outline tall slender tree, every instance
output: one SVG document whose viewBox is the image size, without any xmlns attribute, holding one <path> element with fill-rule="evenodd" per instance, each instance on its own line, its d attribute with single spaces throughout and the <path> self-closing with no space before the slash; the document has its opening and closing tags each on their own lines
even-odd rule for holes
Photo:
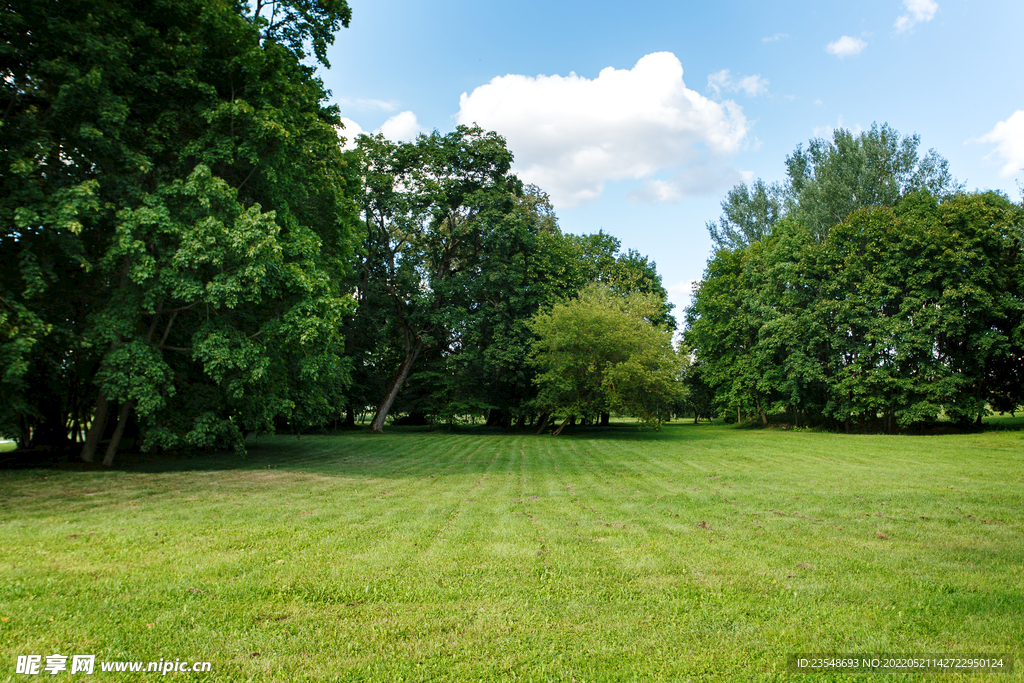
<svg viewBox="0 0 1024 683">
<path fill-rule="evenodd" d="M 452 299 L 451 282 L 454 275 L 474 267 L 488 223 L 502 220 L 512 209 L 512 198 L 521 192 L 521 183 L 510 171 L 512 156 L 501 137 L 476 127 L 459 126 L 453 133 L 422 135 L 414 143 L 393 143 L 380 136 L 362 136 L 358 139 L 365 177 L 361 201 L 368 237 L 384 258 L 383 287 L 391 301 L 389 314 L 399 328 L 401 357 L 371 423 L 370 431 L 382 432 L 387 417 L 422 351 L 434 343 Z"/>
</svg>

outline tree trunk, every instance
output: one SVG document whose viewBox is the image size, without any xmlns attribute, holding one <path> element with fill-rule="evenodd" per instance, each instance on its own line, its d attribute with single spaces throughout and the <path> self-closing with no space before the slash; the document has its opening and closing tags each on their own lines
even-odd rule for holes
<svg viewBox="0 0 1024 683">
<path fill-rule="evenodd" d="M 103 465 L 108 467 L 112 465 L 115 456 L 129 417 L 134 406 L 134 400 L 128 400 L 122 406 L 119 414 L 118 421 L 114 434 L 109 444 L 103 460 Z"/>
<path fill-rule="evenodd" d="M 26 418 L 25 414 L 20 414 L 19 419 L 20 427 L 17 444 L 17 448 L 20 450 L 26 450 L 30 447 L 31 437 L 31 428 Z"/>
<path fill-rule="evenodd" d="M 610 413 L 602 412 L 600 415 L 600 426 L 605 427 L 609 426 L 610 422 Z"/>
<path fill-rule="evenodd" d="M 102 389 L 98 395 L 93 418 L 89 428 L 87 436 L 80 455 L 81 460 L 85 462 L 93 462 L 95 453 L 105 428 L 107 420 L 108 405 L 108 401 Z"/>
<path fill-rule="evenodd" d="M 42 447 L 54 451 L 63 451 L 69 447 L 66 415 L 59 402 L 50 402 L 39 407 L 43 410 L 42 420 L 37 423 L 32 431 L 31 446 L 35 448 Z"/>
<path fill-rule="evenodd" d="M 535 430 L 535 435 L 538 435 L 542 433 L 546 427 L 550 418 L 550 413 L 544 412 L 538 420 L 538 427 L 536 431 Z"/>
<path fill-rule="evenodd" d="M 354 410 L 353 406 L 349 405 L 346 408 L 346 414 L 345 419 L 343 425 L 344 428 L 354 428 L 355 424 L 355 419 Z"/>
<path fill-rule="evenodd" d="M 574 415 L 570 415 L 568 419 L 570 428 L 571 427 L 575 427 L 576 425 L 576 416 Z"/>
<path fill-rule="evenodd" d="M 560 435 L 566 426 L 571 420 L 575 420 L 575 415 L 568 415 L 559 427 L 554 431 L 552 435 L 556 436 Z"/>
<path fill-rule="evenodd" d="M 392 407 L 397 396 L 409 375 L 413 365 L 423 347 L 423 339 L 417 339 L 415 344 L 407 353 L 397 373 L 378 408 L 370 426 L 369 431 L 373 433 L 382 433 L 386 418 Z"/>
</svg>

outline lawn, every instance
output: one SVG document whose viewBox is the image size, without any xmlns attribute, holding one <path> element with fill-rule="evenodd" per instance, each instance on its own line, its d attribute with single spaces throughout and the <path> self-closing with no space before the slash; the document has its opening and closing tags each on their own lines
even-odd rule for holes
<svg viewBox="0 0 1024 683">
<path fill-rule="evenodd" d="M 137 462 L 113 471 L 74 467 L 0 471 L 0 679 L 34 680 L 14 673 L 17 655 L 96 654 L 96 681 L 149 680 L 158 674 L 101 673 L 100 661 L 209 660 L 210 673 L 170 673 L 171 679 L 242 681 L 517 681 L 788 680 L 787 655 L 794 653 L 1024 654 L 1024 431 L 1000 431 L 948 436 L 857 436 L 671 423 L 657 433 L 630 426 L 546 436 L 394 429 L 383 437 L 366 434 L 262 438 L 244 459 L 231 456 Z M 930 675 L 931 680 L 1022 680 L 1023 661 L 1012 674 Z M 870 680 L 907 680 L 918 676 L 874 674 Z"/>
</svg>

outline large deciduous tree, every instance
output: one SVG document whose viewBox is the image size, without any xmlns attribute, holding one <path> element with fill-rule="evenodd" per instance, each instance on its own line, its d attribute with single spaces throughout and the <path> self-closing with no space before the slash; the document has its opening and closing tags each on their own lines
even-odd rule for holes
<svg viewBox="0 0 1024 683">
<path fill-rule="evenodd" d="M 745 247 L 770 235 L 773 227 L 785 214 L 786 188 L 778 183 L 768 184 L 758 178 L 749 188 L 746 184 L 740 184 L 731 189 L 722 203 L 722 214 L 719 220 L 707 222 L 707 228 L 714 244 L 719 248 L 733 249 Z"/>
<path fill-rule="evenodd" d="M 857 135 L 837 130 L 833 143 L 814 139 L 806 153 L 800 148 L 788 158 L 790 181 L 783 213 L 764 234 L 741 230 L 741 220 L 730 221 L 730 232 L 711 230 L 718 245 L 687 313 L 686 341 L 696 356 L 693 377 L 712 391 L 718 410 L 731 414 L 758 413 L 763 423 L 771 412 L 789 415 L 795 424 L 808 421 L 839 428 L 893 431 L 928 426 L 944 415 L 960 424 L 978 423 L 990 408 L 1013 411 L 1024 402 L 1024 346 L 1020 334 L 1024 295 L 1021 283 L 1020 207 L 997 193 L 963 193 L 951 178 L 945 161 L 934 152 L 919 157 L 917 136 L 902 138 L 886 125 Z M 750 204 L 751 193 L 734 190 L 723 204 L 727 216 Z"/>
<path fill-rule="evenodd" d="M 681 374 L 684 357 L 677 353 L 672 343 L 672 332 L 656 321 L 662 313 L 662 304 L 655 296 L 638 293 L 618 294 L 605 285 L 593 283 L 577 297 L 534 316 L 532 327 L 536 335 L 535 356 L 539 372 L 536 381 L 540 390 L 537 402 L 566 417 L 555 433 L 559 433 L 573 416 L 594 417 L 611 409 L 634 415 L 657 427 L 670 413 L 682 391 Z"/>
<path fill-rule="evenodd" d="M 947 161 L 934 150 L 919 155 L 920 139 L 919 135 L 903 136 L 886 124 L 873 124 L 869 130 L 856 134 L 846 128 L 835 129 L 832 141 L 821 138 L 811 139 L 806 150 L 801 145 L 786 159 L 789 201 L 792 208 L 800 212 L 807 227 L 819 242 L 825 240 L 832 226 L 845 221 L 850 214 L 858 209 L 876 206 L 895 206 L 903 197 L 923 189 L 938 197 L 943 197 L 961 189 L 949 171 Z"/>
<path fill-rule="evenodd" d="M 0 356 L 4 361 L 2 430 L 26 446 L 67 446 L 69 434 L 90 426 L 81 457 L 91 461 L 109 414 L 118 418 L 104 462 L 110 464 L 133 413 L 145 447 L 240 445 L 245 430 L 272 430 L 277 422 L 319 423 L 337 406 L 346 377 L 339 328 L 351 304 L 338 285 L 348 265 L 355 204 L 345 196 L 357 179 L 337 146 L 338 111 L 325 105 L 326 91 L 304 60 L 307 41 L 320 58 L 336 27 L 350 19 L 345 1 L 279 2 L 271 15 L 229 0 L 159 0 L 149 3 L 77 0 L 59 4 L 16 1 L 0 13 L 3 57 L 0 200 Z"/>
<path fill-rule="evenodd" d="M 510 171 L 512 156 L 501 137 L 476 127 L 459 126 L 453 133 L 422 135 L 413 143 L 393 143 L 380 136 L 360 136 L 359 141 L 365 188 L 361 196 L 368 248 L 384 258 L 377 285 L 385 291 L 391 303 L 387 314 L 400 334 L 398 365 L 380 401 L 370 427 L 371 431 L 382 432 L 385 421 L 416 362 L 425 349 L 436 345 L 438 334 L 443 332 L 445 319 L 451 315 L 454 276 L 476 267 L 483 236 L 493 223 L 503 221 L 512 208 L 512 198 L 521 192 L 521 183 Z M 379 315 L 372 311 L 364 311 L 364 315 Z"/>
</svg>

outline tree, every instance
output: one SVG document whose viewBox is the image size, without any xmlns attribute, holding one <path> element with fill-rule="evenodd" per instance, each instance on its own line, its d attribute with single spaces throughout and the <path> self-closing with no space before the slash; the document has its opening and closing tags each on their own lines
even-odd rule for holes
<svg viewBox="0 0 1024 683">
<path fill-rule="evenodd" d="M 656 427 L 668 416 L 682 389 L 681 378 L 683 359 L 674 349 L 670 331 L 656 325 L 654 321 L 661 313 L 660 303 L 655 296 L 639 294 L 618 295 L 605 285 L 591 284 L 575 299 L 557 304 L 550 311 L 536 314 L 531 326 L 537 337 L 534 353 L 539 372 L 536 381 L 540 389 L 538 401 L 567 417 L 555 433 L 559 434 L 572 416 L 595 416 L 609 410 L 617 410 L 640 417 Z"/>
<path fill-rule="evenodd" d="M 759 178 L 748 188 L 746 184 L 739 184 L 729 191 L 726 198 L 721 204 L 723 212 L 719 220 L 707 223 L 707 228 L 716 247 L 730 249 L 743 248 L 770 235 L 773 227 L 785 214 L 785 187 L 776 183 L 769 185 Z"/>
<path fill-rule="evenodd" d="M 890 431 L 932 423 L 941 411 L 962 423 L 979 420 L 987 405 L 1016 406 L 1022 357 L 1013 330 L 1019 329 L 1018 240 L 1013 230 L 1018 209 L 1001 196 L 962 193 L 948 172 L 948 163 L 933 151 L 920 157 L 918 136 L 902 137 L 885 124 L 856 135 L 839 129 L 831 141 L 816 139 L 787 158 L 788 184 L 784 191 L 756 182 L 752 189 L 737 185 L 723 203 L 723 219 L 708 226 L 718 247 L 689 307 L 684 338 L 696 355 L 694 381 L 710 390 L 720 411 L 757 412 L 765 423 L 769 412 L 791 412 L 794 423 L 806 421 Z"/>
<path fill-rule="evenodd" d="M 756 413 L 765 421 L 769 404 L 769 392 L 759 367 L 757 347 L 762 311 L 749 295 L 751 288 L 744 264 L 749 249 L 719 249 L 709 261 L 702 280 L 695 290 L 691 304 L 687 311 L 687 328 L 684 334 L 684 342 L 696 356 L 700 377 L 715 392 L 715 401 L 721 410 L 735 411 L 739 420 L 743 412 Z"/>
<path fill-rule="evenodd" d="M 6 124 L 0 130 L 0 161 L 15 172 L 3 175 L 0 295 L 0 356 L 9 361 L 2 389 L 15 397 L 2 416 L 3 430 L 28 447 L 53 434 L 51 446 L 66 446 L 69 426 L 80 432 L 90 423 L 82 458 L 92 460 L 109 412 L 118 416 L 104 462 L 110 464 L 133 415 L 144 447 L 240 445 L 245 430 L 272 430 L 278 421 L 315 425 L 334 409 L 347 378 L 339 327 L 351 304 L 338 285 L 348 265 L 354 205 L 346 196 L 356 179 L 337 146 L 338 110 L 324 105 L 326 91 L 302 57 L 307 38 L 319 55 L 329 37 L 323 28 L 347 22 L 347 5 L 341 0 L 277 3 L 285 18 L 268 24 L 243 4 L 224 1 L 168 0 L 145 4 L 80 0 L 64 6 L 19 2 L 0 15 L 6 73 L 1 89 Z M 76 405 L 52 399 L 71 395 Z"/>
<path fill-rule="evenodd" d="M 942 396 L 943 411 L 956 422 L 980 424 L 990 406 L 1013 410 L 1024 402 L 1024 345 L 1021 324 L 1024 319 L 1024 288 L 1020 277 L 1024 260 L 1019 233 L 1024 211 L 998 192 L 955 195 L 939 203 L 925 194 L 918 198 L 915 211 L 928 226 L 925 248 L 931 251 L 922 253 L 912 283 L 929 273 L 928 294 L 938 315 L 934 328 L 935 352 L 949 374 L 948 393 Z"/>
<path fill-rule="evenodd" d="M 528 322 L 537 312 L 576 295 L 590 280 L 605 283 L 619 293 L 642 292 L 654 294 L 660 308 L 655 323 L 674 330 L 670 304 L 654 263 L 634 252 L 619 253 L 620 241 L 603 233 L 580 236 L 562 234 L 547 196 L 537 187 L 526 187 L 522 193 L 493 189 L 490 205 L 453 237 L 452 267 L 435 278 L 420 264 L 439 261 L 439 253 L 426 251 L 427 240 L 410 236 L 448 227 L 430 222 L 432 199 L 409 179 L 417 173 L 439 178 L 436 172 L 425 170 L 439 136 L 433 142 L 425 136 L 416 144 L 401 145 L 374 137 L 361 141 L 366 171 L 365 209 L 367 241 L 358 258 L 360 278 L 356 286 L 361 307 L 346 333 L 357 353 L 355 371 L 363 385 L 395 390 L 404 368 L 409 368 L 400 392 L 396 393 L 388 413 L 403 414 L 402 423 L 453 422 L 484 415 L 489 426 L 509 427 L 513 420 L 523 424 L 545 410 L 537 405 L 536 368 L 528 359 L 534 336 Z M 373 352 L 363 355 L 356 340 L 372 338 Z M 387 298 L 387 306 L 370 304 Z"/>
<path fill-rule="evenodd" d="M 514 197 L 512 210 L 501 219 L 487 223 L 474 267 L 455 273 L 450 284 L 452 315 L 445 320 L 444 331 L 439 337 L 445 352 L 429 368 L 440 391 L 428 409 L 437 418 L 453 421 L 463 415 L 485 414 L 488 426 L 507 427 L 515 420 L 524 423 L 536 413 L 536 387 L 533 382 L 536 371 L 529 358 L 534 336 L 528 323 L 536 313 L 576 294 L 582 285 L 579 260 L 574 237 L 561 234 L 547 194 L 535 186 L 527 186 L 521 196 Z"/>
<path fill-rule="evenodd" d="M 845 220 L 854 210 L 874 206 L 895 206 L 905 195 L 924 189 L 940 199 L 961 189 L 949 171 L 947 161 L 932 149 L 922 157 L 917 153 L 921 138 L 917 135 L 902 137 L 886 123 L 879 127 L 875 122 L 870 129 L 855 135 L 847 129 L 835 129 L 832 141 L 819 138 L 811 139 L 806 150 L 800 145 L 786 160 L 790 209 L 801 213 L 809 230 L 820 242 L 826 238 L 831 227 Z"/>
<path fill-rule="evenodd" d="M 475 127 L 460 126 L 450 134 L 421 135 L 414 143 L 393 143 L 380 136 L 359 136 L 359 148 L 362 159 L 365 189 L 360 199 L 369 237 L 385 259 L 382 285 L 391 300 L 390 315 L 400 331 L 401 360 L 378 406 L 370 430 L 381 433 L 388 414 L 421 353 L 435 341 L 452 299 L 451 281 L 455 274 L 474 267 L 487 224 L 501 220 L 511 209 L 513 196 L 521 192 L 521 183 L 510 172 L 512 157 L 502 137 Z"/>
<path fill-rule="evenodd" d="M 1024 371 L 1024 355 L 1018 334 L 1024 303 L 1019 277 L 1021 252 L 1017 229 L 1022 209 L 995 193 L 959 194 L 940 199 L 923 190 L 905 195 L 895 207 L 867 207 L 854 212 L 819 242 L 796 213 L 778 222 L 770 236 L 745 247 L 715 252 L 688 312 L 685 339 L 695 350 L 697 378 L 711 389 L 720 409 L 765 412 L 791 411 L 794 423 L 807 421 L 889 432 L 930 425 L 943 413 L 962 425 L 979 422 L 990 406 L 1014 411 L 1024 398 L 1017 379 Z"/>
<path fill-rule="evenodd" d="M 707 222 L 707 228 L 716 248 L 734 249 L 746 247 L 769 236 L 777 223 L 791 212 L 799 212 L 810 231 L 820 241 L 824 240 L 830 228 L 843 221 L 856 209 L 874 206 L 895 206 L 904 196 L 923 189 L 938 197 L 948 196 L 961 189 L 949 172 L 948 162 L 932 149 L 922 158 L 917 151 L 921 141 L 918 135 L 902 137 L 887 124 L 873 124 L 870 130 L 855 134 L 847 129 L 835 129 L 832 141 L 820 137 L 810 140 L 806 151 L 801 144 L 786 159 L 787 179 L 785 184 L 767 184 L 760 178 L 750 185 L 737 184 L 721 203 L 722 214 L 719 220 Z"/>
</svg>

